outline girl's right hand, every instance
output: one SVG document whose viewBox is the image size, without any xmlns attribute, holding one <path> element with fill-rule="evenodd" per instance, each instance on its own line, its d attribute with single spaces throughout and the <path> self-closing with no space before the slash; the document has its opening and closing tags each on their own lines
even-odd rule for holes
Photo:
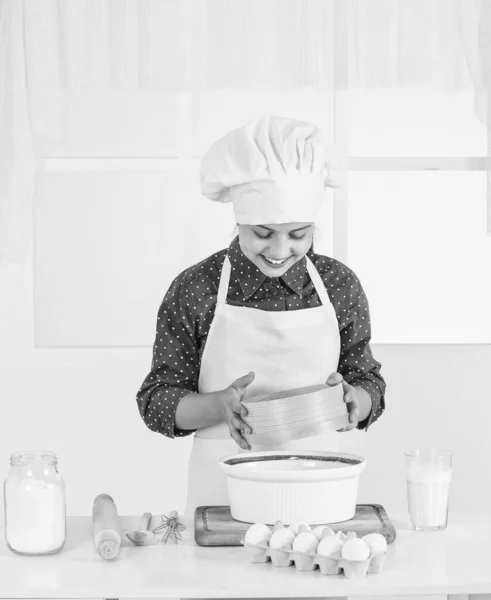
<svg viewBox="0 0 491 600">
<path fill-rule="evenodd" d="M 248 411 L 241 403 L 247 387 L 254 380 L 255 376 L 254 372 L 249 372 L 248 374 L 239 378 L 229 385 L 222 393 L 222 405 L 223 417 L 229 428 L 230 435 L 242 449 L 251 450 L 251 447 L 242 435 L 242 433 L 252 434 L 251 428 L 241 418 L 248 415 Z"/>
</svg>

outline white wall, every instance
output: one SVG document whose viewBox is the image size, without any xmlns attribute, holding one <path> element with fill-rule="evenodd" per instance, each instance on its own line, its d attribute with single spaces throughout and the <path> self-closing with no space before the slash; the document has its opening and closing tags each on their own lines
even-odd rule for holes
<svg viewBox="0 0 491 600">
<path fill-rule="evenodd" d="M 472 345 L 383 345 L 374 347 L 374 354 L 381 361 L 387 384 L 387 410 L 369 432 L 366 453 L 367 467 L 360 484 L 360 501 L 383 503 L 390 512 L 405 510 L 404 451 L 417 446 L 433 446 L 454 451 L 454 477 L 452 485 L 451 507 L 490 511 L 491 474 L 488 467 L 491 444 L 488 428 L 491 411 L 489 404 L 489 391 L 486 381 L 491 364 L 491 347 Z"/>
</svg>

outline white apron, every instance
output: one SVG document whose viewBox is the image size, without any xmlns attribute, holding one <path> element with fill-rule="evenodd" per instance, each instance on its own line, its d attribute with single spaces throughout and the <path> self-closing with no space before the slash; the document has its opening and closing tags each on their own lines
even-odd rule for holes
<svg viewBox="0 0 491 600">
<path fill-rule="evenodd" d="M 306 256 L 308 272 L 321 302 L 320 306 L 306 309 L 283 311 L 266 311 L 254 308 L 233 306 L 226 303 L 231 270 L 230 260 L 226 255 L 220 279 L 215 313 L 203 352 L 198 387 L 201 394 L 225 389 L 235 380 L 251 371 L 255 372 L 255 379 L 246 389 L 244 399 L 253 395 L 318 384 L 324 384 L 331 373 L 337 371 L 340 352 L 340 336 L 336 313 L 320 276 L 312 262 Z M 218 459 L 228 454 L 244 452 L 231 437 L 226 422 L 200 429 L 195 433 L 189 463 L 187 497 L 185 516 L 192 520 L 196 506 L 209 505 L 229 505 L 226 478 L 219 467 Z M 341 450 L 339 442 L 341 437 L 352 436 L 353 432 L 331 432 L 290 442 L 273 448 L 252 446 L 253 451 L 269 449 L 314 450 Z"/>
</svg>

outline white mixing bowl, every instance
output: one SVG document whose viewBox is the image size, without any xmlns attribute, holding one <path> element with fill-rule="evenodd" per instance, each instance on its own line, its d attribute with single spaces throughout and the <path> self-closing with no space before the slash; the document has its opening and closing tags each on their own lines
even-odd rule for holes
<svg viewBox="0 0 491 600">
<path fill-rule="evenodd" d="M 279 520 L 286 525 L 294 523 L 306 523 L 310 525 L 341 522 L 351 519 L 355 515 L 359 478 L 366 465 L 365 459 L 359 455 L 322 451 L 263 451 L 228 455 L 218 461 L 227 478 L 231 514 L 234 519 L 249 523 L 261 522 L 272 525 Z"/>
</svg>

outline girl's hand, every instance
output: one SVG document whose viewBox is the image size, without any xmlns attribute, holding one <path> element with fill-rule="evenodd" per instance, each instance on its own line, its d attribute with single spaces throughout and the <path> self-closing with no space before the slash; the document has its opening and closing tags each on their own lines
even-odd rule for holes
<svg viewBox="0 0 491 600">
<path fill-rule="evenodd" d="M 357 427 L 359 420 L 359 405 L 355 388 L 344 381 L 342 375 L 339 373 L 335 372 L 330 374 L 326 382 L 327 386 L 333 386 L 342 382 L 343 388 L 343 398 L 347 406 L 349 417 L 349 425 L 336 431 L 342 432 L 349 431 Z"/>
<path fill-rule="evenodd" d="M 250 372 L 231 383 L 222 393 L 222 410 L 223 418 L 229 427 L 230 435 L 242 449 L 251 450 L 251 447 L 242 435 L 242 433 L 252 434 L 251 428 L 241 418 L 248 415 L 248 411 L 242 404 L 242 400 L 248 385 L 254 380 L 255 376 L 254 372 Z"/>
</svg>

